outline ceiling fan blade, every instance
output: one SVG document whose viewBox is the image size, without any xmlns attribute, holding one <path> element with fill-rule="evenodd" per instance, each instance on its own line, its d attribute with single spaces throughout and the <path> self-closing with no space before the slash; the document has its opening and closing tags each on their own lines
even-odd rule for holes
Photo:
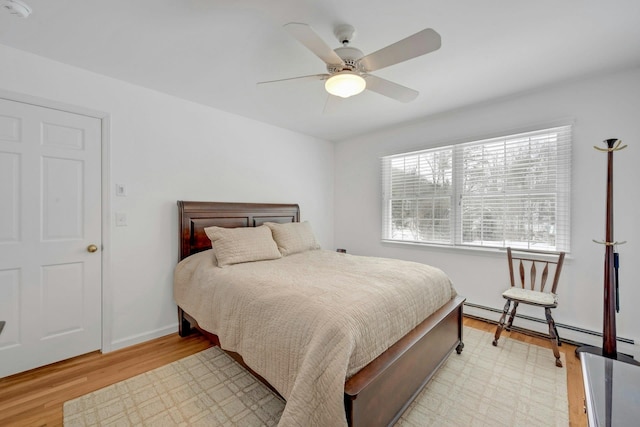
<svg viewBox="0 0 640 427">
<path fill-rule="evenodd" d="M 426 29 L 370 54 L 361 59 L 360 63 L 367 72 L 378 70 L 431 52 L 441 48 L 441 38 L 439 34 L 432 29 Z"/>
<path fill-rule="evenodd" d="M 280 79 L 276 80 L 258 82 L 257 85 L 263 84 L 274 83 L 295 80 L 325 80 L 331 75 L 324 73 L 326 74 L 320 74 L 303 76 L 297 77 Z"/>
<path fill-rule="evenodd" d="M 417 91 L 373 75 L 365 75 L 364 77 L 366 81 L 366 89 L 367 89 L 380 94 L 404 103 L 407 103 L 414 100 L 418 96 L 419 92 Z"/>
<path fill-rule="evenodd" d="M 336 64 L 343 64 L 342 60 L 315 32 L 309 25 L 301 23 L 289 23 L 284 25 L 284 28 L 296 39 L 327 64 L 333 65 Z"/>
</svg>

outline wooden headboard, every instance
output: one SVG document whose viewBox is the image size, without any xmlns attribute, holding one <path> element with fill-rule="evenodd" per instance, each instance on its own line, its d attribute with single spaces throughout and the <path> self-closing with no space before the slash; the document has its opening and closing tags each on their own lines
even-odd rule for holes
<svg viewBox="0 0 640 427">
<path fill-rule="evenodd" d="M 191 201 L 178 201 L 179 215 L 179 261 L 195 253 L 211 248 L 211 243 L 204 230 L 205 227 L 216 226 L 229 228 L 244 227 L 255 227 L 267 222 L 287 223 L 300 221 L 300 210 L 298 204 L 272 204 L 250 203 L 203 202 Z"/>
</svg>

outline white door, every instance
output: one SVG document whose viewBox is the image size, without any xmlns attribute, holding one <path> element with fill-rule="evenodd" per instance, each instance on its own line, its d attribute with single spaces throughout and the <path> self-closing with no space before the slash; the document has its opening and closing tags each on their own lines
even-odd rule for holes
<svg viewBox="0 0 640 427">
<path fill-rule="evenodd" d="M 7 322 L 0 336 L 0 378 L 9 375 L 99 349 L 101 345 L 101 120 L 77 114 L 21 103 L 0 98 L 0 319 Z M 88 251 L 91 244 L 96 246 L 96 252 Z"/>
</svg>

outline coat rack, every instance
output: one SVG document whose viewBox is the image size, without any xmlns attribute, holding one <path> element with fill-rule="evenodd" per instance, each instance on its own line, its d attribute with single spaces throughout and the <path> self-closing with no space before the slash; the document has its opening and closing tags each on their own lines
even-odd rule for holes
<svg viewBox="0 0 640 427">
<path fill-rule="evenodd" d="M 579 347 L 575 353 L 587 352 L 601 355 L 608 358 L 635 364 L 640 364 L 628 355 L 617 353 L 616 314 L 619 310 L 618 275 L 619 259 L 616 247 L 627 242 L 623 241 L 619 242 L 614 240 L 613 191 L 613 153 L 628 147 L 617 139 L 608 139 L 603 142 L 607 145 L 607 149 L 594 146 L 596 150 L 607 153 L 607 173 L 606 208 L 605 241 L 593 241 L 605 246 L 604 275 L 603 342 L 602 348 L 587 346 Z"/>
</svg>

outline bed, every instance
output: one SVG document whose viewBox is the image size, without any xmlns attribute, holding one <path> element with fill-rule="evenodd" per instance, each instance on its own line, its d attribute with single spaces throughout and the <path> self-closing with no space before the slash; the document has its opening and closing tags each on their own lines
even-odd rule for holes
<svg viewBox="0 0 640 427">
<path fill-rule="evenodd" d="M 351 375 L 345 376 L 343 400 L 346 423 L 351 426 L 381 426 L 394 424 L 404 411 L 454 349 L 459 354 L 464 346 L 462 340 L 462 319 L 464 298 L 456 295 L 437 309 L 370 362 Z M 249 227 L 258 227 L 265 223 L 296 223 L 300 221 L 300 211 L 297 204 L 266 204 L 178 201 L 179 213 L 179 257 L 180 261 L 211 248 L 211 242 L 204 229 L 213 226 L 228 228 Z M 216 345 L 220 345 L 220 337 L 200 324 L 205 323 L 201 314 L 199 319 L 182 306 L 180 298 L 176 298 L 178 305 L 179 335 L 186 336 L 194 329 L 198 329 Z M 278 392 L 261 374 L 260 369 L 254 369 L 255 363 L 245 363 L 245 359 L 250 360 L 250 356 L 241 352 L 227 351 L 231 356 L 250 370 L 262 381 Z M 322 257 L 330 257 L 329 251 L 322 251 Z"/>
</svg>

